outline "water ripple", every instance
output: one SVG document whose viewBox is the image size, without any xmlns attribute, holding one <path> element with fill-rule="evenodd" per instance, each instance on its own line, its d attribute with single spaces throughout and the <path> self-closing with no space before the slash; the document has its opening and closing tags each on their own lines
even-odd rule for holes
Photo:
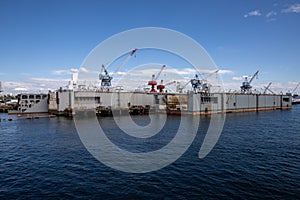
<svg viewBox="0 0 300 200">
<path fill-rule="evenodd" d="M 72 120 L 61 118 L 30 120 L 24 120 L 2 121 L 0 133 L 0 199 L 87 199 L 214 199 L 218 198 L 238 199 L 300 199 L 300 125 L 299 120 L 300 106 L 295 106 L 291 111 L 275 111 L 255 113 L 244 113 L 227 115 L 226 123 L 219 141 L 216 146 L 208 156 L 200 160 L 197 155 L 206 132 L 210 117 L 203 118 L 196 139 L 186 153 L 173 164 L 155 172 L 143 174 L 133 174 L 125 173 L 106 167 L 91 156 L 83 146 L 77 134 Z M 123 143 L 118 138 L 117 128 L 110 127 L 111 118 L 103 118 L 101 124 L 113 130 L 111 137 L 118 143 Z M 167 125 L 166 141 L 173 137 L 172 132 L 173 128 L 171 120 Z M 152 150 L 161 146 L 162 141 L 157 141 L 157 146 L 151 146 Z M 140 124 L 145 124 L 150 120 L 146 117 Z M 150 141 L 155 145 L 155 137 Z M 143 148 L 137 144 L 135 148 Z M 129 148 L 124 143 L 124 149 Z M 178 120 L 173 117 L 174 123 Z M 1 114 L 1 118 L 7 116 Z"/>
</svg>

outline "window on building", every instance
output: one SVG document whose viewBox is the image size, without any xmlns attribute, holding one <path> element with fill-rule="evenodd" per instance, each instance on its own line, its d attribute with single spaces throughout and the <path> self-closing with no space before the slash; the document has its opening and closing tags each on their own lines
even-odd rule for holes
<svg viewBox="0 0 300 200">
<path fill-rule="evenodd" d="M 290 100 L 290 98 L 286 97 L 284 97 L 283 100 L 285 102 L 289 102 Z"/>
<path fill-rule="evenodd" d="M 218 103 L 218 99 L 219 98 L 215 97 L 203 96 L 205 97 L 201 97 L 201 102 L 206 103 L 213 103 L 217 104 Z"/>
</svg>

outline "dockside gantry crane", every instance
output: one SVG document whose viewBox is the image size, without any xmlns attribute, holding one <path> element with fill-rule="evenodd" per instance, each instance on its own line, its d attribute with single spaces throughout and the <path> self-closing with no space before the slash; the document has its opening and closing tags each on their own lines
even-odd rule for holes
<svg viewBox="0 0 300 200">
<path fill-rule="evenodd" d="M 163 84 L 163 80 L 160 81 L 162 82 L 158 85 L 157 86 L 157 90 L 161 93 L 165 92 L 163 91 L 165 88 L 165 87 L 173 84 L 177 82 L 176 81 L 172 81 L 165 84 Z"/>
<path fill-rule="evenodd" d="M 248 78 L 246 76 L 244 81 L 245 82 L 243 82 L 241 87 L 240 87 L 242 92 L 250 92 L 252 88 L 251 84 L 254 78 L 258 75 L 259 71 L 258 69 L 254 75 L 253 75 L 249 81 L 248 82 Z"/>
<path fill-rule="evenodd" d="M 111 85 L 111 80 L 114 78 L 110 75 L 109 74 L 104 65 L 102 64 L 101 72 L 100 72 L 99 76 L 99 80 L 101 80 L 101 87 L 110 87 Z M 103 73 L 104 71 L 104 75 Z"/>
<path fill-rule="evenodd" d="M 111 81 L 113 78 L 113 76 L 109 74 L 105 66 L 102 63 L 101 73 L 100 71 L 99 78 L 100 82 L 101 80 L 101 85 L 102 89 L 107 88 L 109 88 L 111 85 Z M 132 57 L 138 49 L 136 47 L 135 49 L 131 51 L 131 52 L 126 58 L 117 68 L 113 74 L 114 75 L 129 61 L 130 57 Z"/>
<path fill-rule="evenodd" d="M 163 65 L 160 70 L 155 77 L 154 73 L 152 76 L 152 80 L 148 81 L 148 85 L 152 87 L 151 88 L 150 92 L 157 92 L 155 88 L 155 87 L 157 84 L 157 80 L 162 72 L 166 66 L 167 65 Z"/>
<path fill-rule="evenodd" d="M 195 93 L 200 90 L 202 89 L 202 80 L 200 80 L 197 74 L 194 75 L 196 76 L 192 79 L 190 81 L 192 85 L 193 89 Z"/>
<path fill-rule="evenodd" d="M 195 93 L 198 92 L 202 92 L 209 93 L 210 91 L 210 87 L 211 85 L 209 84 L 207 79 L 213 75 L 214 74 L 219 72 L 219 70 L 216 70 L 212 72 L 206 76 L 201 80 L 200 81 L 199 77 L 197 73 L 194 78 L 190 80 L 192 86 Z"/>
</svg>

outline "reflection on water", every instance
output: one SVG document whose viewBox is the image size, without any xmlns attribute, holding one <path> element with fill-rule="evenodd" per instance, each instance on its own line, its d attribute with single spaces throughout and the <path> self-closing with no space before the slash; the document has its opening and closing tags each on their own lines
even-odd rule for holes
<svg viewBox="0 0 300 200">
<path fill-rule="evenodd" d="M 199 130 L 194 141 L 188 150 L 174 163 L 160 170 L 148 173 L 136 174 L 121 172 L 108 167 L 96 160 L 83 146 L 76 131 L 73 120 L 62 118 L 45 118 L 26 120 L 0 121 L 0 198 L 41 198 L 45 197 L 56 198 L 126 198 L 173 198 L 177 199 L 192 198 L 196 199 L 203 198 L 274 198 L 295 199 L 299 198 L 300 178 L 299 168 L 300 164 L 300 127 L 299 122 L 300 106 L 296 105 L 289 111 L 272 111 L 256 113 L 243 113 L 227 115 L 224 129 L 217 144 L 207 157 L 199 160 L 198 153 L 210 121 L 210 117 L 201 117 Z M 102 118 L 98 120 L 112 142 L 124 149 L 134 152 L 146 152 L 158 149 L 166 144 L 174 138 L 174 131 L 179 124 L 178 117 L 170 116 L 167 121 L 163 131 L 147 139 L 143 138 L 134 139 L 130 136 L 123 133 L 114 123 L 111 118 Z M 138 116 L 141 124 L 147 125 L 149 120 L 148 116 Z M 0 118 L 7 118 L 6 114 L 1 114 Z"/>
</svg>

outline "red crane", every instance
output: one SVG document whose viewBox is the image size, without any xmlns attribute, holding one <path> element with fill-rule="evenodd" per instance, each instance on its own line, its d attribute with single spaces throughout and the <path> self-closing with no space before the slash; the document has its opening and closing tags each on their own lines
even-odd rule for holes
<svg viewBox="0 0 300 200">
<path fill-rule="evenodd" d="M 150 81 L 148 81 L 148 85 L 152 86 L 151 87 L 150 93 L 151 92 L 156 92 L 155 87 L 157 85 L 157 81 L 156 81 L 166 66 L 167 65 L 163 65 L 162 67 L 156 76 L 154 75 L 152 75 L 152 80 Z"/>
<path fill-rule="evenodd" d="M 161 94 L 162 93 L 165 92 L 162 90 L 166 88 L 164 87 L 175 83 L 176 83 L 176 81 L 168 82 L 170 83 L 163 84 L 163 80 L 161 80 L 161 82 L 158 86 L 157 84 L 157 88 Z"/>
</svg>

